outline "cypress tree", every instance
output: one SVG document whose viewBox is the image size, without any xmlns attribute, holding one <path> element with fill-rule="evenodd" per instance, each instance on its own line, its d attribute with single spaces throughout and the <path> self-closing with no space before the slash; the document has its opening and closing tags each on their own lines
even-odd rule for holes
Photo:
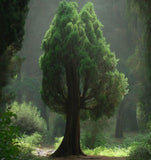
<svg viewBox="0 0 151 160">
<path fill-rule="evenodd" d="M 89 2 L 82 9 L 79 14 L 77 10 L 78 6 L 76 2 L 61 1 L 58 9 L 50 26 L 43 39 L 42 44 L 43 54 L 40 59 L 41 68 L 43 72 L 43 76 L 41 94 L 44 101 L 50 108 L 52 110 L 58 113 L 65 115 L 66 119 L 66 127 L 63 141 L 60 146 L 54 154 L 54 156 L 75 155 L 83 154 L 80 147 L 80 117 L 87 118 L 97 119 L 103 115 L 111 116 L 116 106 L 118 106 L 123 97 L 127 92 L 127 79 L 124 74 L 120 73 L 116 68 L 117 60 L 114 53 L 110 51 L 109 45 L 107 45 L 102 32 L 102 25 L 95 13 L 93 4 Z"/>
</svg>

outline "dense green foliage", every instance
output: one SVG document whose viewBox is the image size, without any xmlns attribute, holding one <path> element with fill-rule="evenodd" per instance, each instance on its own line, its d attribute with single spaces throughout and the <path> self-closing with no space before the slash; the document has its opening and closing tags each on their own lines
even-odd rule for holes
<svg viewBox="0 0 151 160">
<path fill-rule="evenodd" d="M 139 140 L 135 145 L 135 147 L 133 147 L 128 158 L 126 159 L 131 160 L 150 160 L 151 156 L 151 139 L 150 141 L 151 137 L 151 134 L 147 134 L 149 135 L 140 136 L 139 139 Z M 132 143 L 134 143 L 133 141 Z"/>
<path fill-rule="evenodd" d="M 13 160 L 17 155 L 18 157 L 19 152 L 19 148 L 17 143 L 16 143 L 15 139 L 18 135 L 19 131 L 18 133 L 18 128 L 15 126 L 11 124 L 11 120 L 12 118 L 16 118 L 16 115 L 13 113 L 9 111 L 8 111 L 4 113 L 0 113 L 0 159 L 6 159 Z"/>
<path fill-rule="evenodd" d="M 32 152 L 35 148 L 35 147 L 43 142 L 42 134 L 41 136 L 40 134 L 35 132 L 35 133 L 29 136 L 26 135 L 20 136 L 19 128 L 14 125 L 13 126 L 12 120 L 17 118 L 15 114 L 12 112 L 8 111 L 4 113 L 1 113 L 0 116 L 0 154 L 0 159 L 13 160 L 27 160 L 31 159 L 32 160 L 36 160 L 40 159 L 32 154 Z"/>
<path fill-rule="evenodd" d="M 51 23 L 50 28 L 46 33 L 44 39 L 42 43 L 42 49 L 44 50 L 44 54 L 41 57 L 40 61 L 43 72 L 42 97 L 45 103 L 53 110 L 57 112 L 65 113 L 69 106 L 66 104 L 69 104 L 71 100 L 70 97 L 70 85 L 75 85 L 79 92 L 80 104 L 80 108 L 85 110 L 89 110 L 91 111 L 89 115 L 94 118 L 98 117 L 103 114 L 110 116 L 114 109 L 114 106 L 118 106 L 119 103 L 127 91 L 126 90 L 127 84 L 127 80 L 124 75 L 119 73 L 116 68 L 117 60 L 114 53 L 110 51 L 109 47 L 106 43 L 101 30 L 102 25 L 97 18 L 94 11 L 92 3 L 87 3 L 78 15 L 77 8 L 77 4 L 74 2 L 61 2 L 56 15 Z"/>
<path fill-rule="evenodd" d="M 1 74 L 0 83 L 0 104 L 2 105 L 3 100 L 2 95 L 2 88 L 7 85 L 9 79 L 12 75 L 12 67 L 11 69 L 12 60 L 16 52 L 20 49 L 21 49 L 24 32 L 24 28 L 25 20 L 27 15 L 28 9 L 27 5 L 28 5 L 29 0 L 22 0 L 24 1 L 14 0 L 10 1 L 1 0 L 0 3 L 0 22 L 1 20 L 0 27 L 0 76 Z"/>
<path fill-rule="evenodd" d="M 46 124 L 44 119 L 40 116 L 40 112 L 38 111 L 36 106 L 34 106 L 30 103 L 28 104 L 24 102 L 25 103 L 19 104 L 16 102 L 14 102 L 11 106 L 10 112 L 11 111 L 17 115 L 17 119 L 13 119 L 12 123 L 17 126 L 18 126 L 21 132 L 26 134 L 29 135 L 34 133 L 35 132 L 44 133 L 46 130 Z"/>
<path fill-rule="evenodd" d="M 3 54 L 7 47 L 13 44 L 15 47 L 15 48 L 19 49 L 21 48 L 21 44 L 23 37 L 24 33 L 24 29 L 25 19 L 27 15 L 27 11 L 28 11 L 27 5 L 29 1 L 29 0 L 18 1 L 18 0 L 9 1 L 1 0 L 0 3 L 1 26 L 0 35 L 0 42 L 1 54 Z"/>
</svg>

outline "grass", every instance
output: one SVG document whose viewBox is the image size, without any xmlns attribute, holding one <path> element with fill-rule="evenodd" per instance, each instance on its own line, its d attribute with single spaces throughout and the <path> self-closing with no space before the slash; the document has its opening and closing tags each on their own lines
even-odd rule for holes
<svg viewBox="0 0 151 160">
<path fill-rule="evenodd" d="M 99 146 L 101 147 L 98 147 L 94 149 L 85 149 L 83 150 L 85 154 L 90 155 L 98 155 L 112 157 L 127 157 L 129 155 L 130 149 L 131 148 L 126 148 L 116 147 L 112 148 L 111 146 L 111 148 L 103 147 Z"/>
<path fill-rule="evenodd" d="M 149 134 L 136 134 L 135 136 L 133 135 L 126 135 L 126 138 L 119 139 L 113 138 L 109 138 L 107 143 L 103 144 L 99 144 L 101 145 L 97 147 L 93 149 L 91 149 L 87 148 L 82 145 L 83 152 L 87 155 L 101 156 L 116 157 L 129 157 L 130 153 L 134 150 L 139 146 L 143 146 L 142 145 L 151 135 Z M 45 157 L 38 157 L 33 155 L 31 151 L 31 150 L 37 146 L 41 140 L 41 137 L 37 133 L 29 137 L 26 137 L 26 136 L 21 139 L 20 138 L 20 143 L 22 143 L 23 151 L 19 159 L 22 160 L 28 160 L 26 159 L 35 160 L 49 160 Z M 54 144 L 54 148 L 57 149 L 61 142 L 63 138 L 64 137 L 59 137 L 61 138 L 55 138 L 56 143 Z M 142 160 L 141 158 L 140 160 Z"/>
<path fill-rule="evenodd" d="M 96 155 L 112 157 L 128 157 L 132 151 L 136 149 L 138 146 L 142 146 L 142 145 L 146 139 L 150 139 L 149 138 L 151 135 L 151 134 L 143 134 L 137 133 L 133 134 L 128 133 L 124 136 L 126 137 L 121 139 L 112 138 L 114 137 L 110 138 L 108 136 L 107 142 L 104 144 L 99 144 L 101 145 L 93 149 L 90 149 L 82 145 L 83 152 L 87 155 Z M 59 137 L 61 138 L 55 138 L 56 143 L 54 145 L 55 149 L 57 149 L 61 142 L 63 138 L 64 137 Z"/>
<path fill-rule="evenodd" d="M 127 145 L 121 144 L 123 145 L 119 144 L 108 144 L 108 146 L 100 146 L 93 149 L 91 149 L 83 147 L 83 152 L 87 155 L 98 155 L 112 157 L 127 157 L 129 154 L 131 150 L 131 147 Z M 61 138 L 55 138 L 56 144 L 55 142 L 54 146 L 56 150 L 59 146 L 63 138 L 64 137 L 59 137 Z M 117 142 L 120 143 L 122 142 Z"/>
</svg>

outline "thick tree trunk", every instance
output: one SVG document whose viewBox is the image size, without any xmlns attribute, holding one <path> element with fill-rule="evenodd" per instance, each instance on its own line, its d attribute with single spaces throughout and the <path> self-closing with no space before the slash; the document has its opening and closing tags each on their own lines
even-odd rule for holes
<svg viewBox="0 0 151 160">
<path fill-rule="evenodd" d="M 79 155 L 83 154 L 80 147 L 80 124 L 79 111 L 75 112 L 71 112 L 73 113 L 68 112 L 67 117 L 66 123 L 66 127 L 65 131 L 64 138 L 60 146 L 52 156 L 57 157 L 72 155 Z"/>
<path fill-rule="evenodd" d="M 66 69 L 66 75 L 68 90 L 68 103 L 66 109 L 66 127 L 65 131 L 64 138 L 60 146 L 57 150 L 52 156 L 58 157 L 72 155 L 79 155 L 83 154 L 80 147 L 80 97 L 79 82 L 79 78 L 78 73 L 76 70 L 77 67 L 74 61 L 74 59 L 71 64 L 72 64 L 71 66 L 67 66 Z"/>
</svg>

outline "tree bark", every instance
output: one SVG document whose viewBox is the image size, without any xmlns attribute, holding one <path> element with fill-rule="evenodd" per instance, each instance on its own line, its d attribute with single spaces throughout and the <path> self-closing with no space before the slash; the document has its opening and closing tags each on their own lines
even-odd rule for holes
<svg viewBox="0 0 151 160">
<path fill-rule="evenodd" d="M 76 69 L 77 67 L 74 60 L 73 60 L 71 64 L 71 65 L 66 67 L 66 77 L 68 89 L 68 101 L 66 109 L 66 127 L 65 131 L 64 138 L 61 144 L 57 150 L 52 156 L 57 157 L 73 155 L 84 155 L 81 150 L 80 145 L 80 97 L 79 80 L 79 76 Z"/>
<path fill-rule="evenodd" d="M 73 113 L 68 112 L 67 117 L 66 123 L 66 127 L 64 136 L 63 140 L 61 144 L 54 154 L 51 156 L 56 157 L 57 157 L 73 155 L 79 155 L 83 154 L 80 147 L 80 122 L 79 113 L 81 112 L 77 111 L 76 113 L 72 112 Z"/>
</svg>

